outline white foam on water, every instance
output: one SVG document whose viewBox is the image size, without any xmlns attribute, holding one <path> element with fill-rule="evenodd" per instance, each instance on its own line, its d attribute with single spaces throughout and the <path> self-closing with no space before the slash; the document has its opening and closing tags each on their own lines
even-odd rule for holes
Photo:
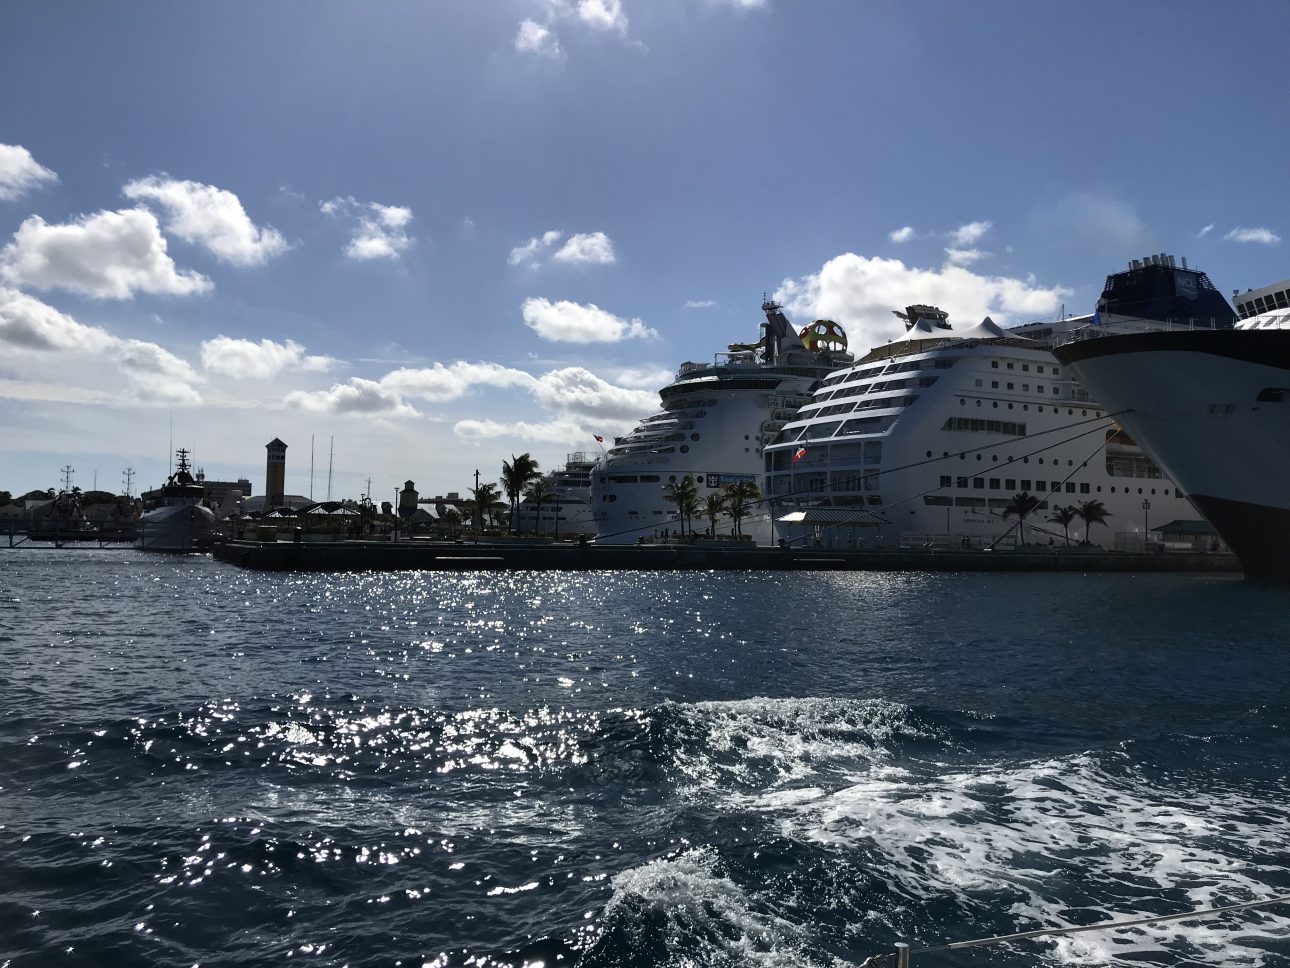
<svg viewBox="0 0 1290 968">
<path fill-rule="evenodd" d="M 666 947 L 669 968 L 696 968 L 718 964 L 743 964 L 774 968 L 799 968 L 812 962 L 804 950 L 808 934 L 804 927 L 757 909 L 755 899 L 733 881 L 720 875 L 717 853 L 709 848 L 695 848 L 621 872 L 612 878 L 613 894 L 605 909 L 601 923 L 608 928 L 618 922 L 625 931 L 662 920 L 662 937 L 641 939 L 646 945 Z"/>
<path fill-rule="evenodd" d="M 1020 931 L 1150 916 L 1259 900 L 1287 894 L 1284 857 L 1290 856 L 1290 800 L 1210 782 L 1198 771 L 1148 776 L 1127 752 L 1087 753 L 1019 763 L 944 764 L 921 762 L 892 763 L 893 738 L 933 736 L 901 704 L 827 699 L 757 700 L 694 704 L 686 712 L 707 735 L 708 748 L 679 765 L 689 781 L 688 794 L 736 811 L 755 810 L 775 817 L 783 837 L 866 854 L 862 863 L 913 911 L 935 899 L 950 899 L 963 914 L 950 935 L 909 939 L 928 947 L 994 932 L 1002 911 Z M 1197 964 L 1262 966 L 1281 963 L 1290 931 L 1290 904 L 1228 915 L 1024 942 L 1013 946 L 1014 954 L 1053 963 L 1090 965 Z M 974 916 L 992 928 L 973 932 Z M 734 756 L 741 750 L 752 762 L 744 765 Z M 1262 941 L 1280 949 L 1270 955 Z"/>
</svg>

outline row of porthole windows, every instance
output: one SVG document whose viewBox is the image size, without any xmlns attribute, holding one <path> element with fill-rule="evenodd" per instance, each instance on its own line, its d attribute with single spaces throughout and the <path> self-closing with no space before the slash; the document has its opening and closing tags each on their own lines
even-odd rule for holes
<svg viewBox="0 0 1290 968">
<path fill-rule="evenodd" d="M 1018 460 L 1022 463 L 1027 465 L 1030 461 L 1030 456 L 1024 456 Z M 1060 465 L 1061 461 L 1056 458 L 1047 458 L 1055 466 Z M 960 452 L 958 455 L 960 460 L 966 460 L 967 456 L 967 452 Z M 993 454 L 991 457 L 992 462 L 999 462 L 999 454 Z M 950 457 L 950 452 L 942 451 L 942 459 L 946 459 Z M 933 452 L 929 450 L 924 453 L 928 459 L 933 458 Z M 1044 464 L 1046 458 L 1038 457 L 1036 459 L 1038 464 Z M 976 461 L 982 461 L 982 454 L 978 452 L 975 456 Z M 1073 460 L 1067 459 L 1067 466 L 1074 466 Z M 1083 461 L 1081 465 L 1087 467 L 1087 461 Z"/>
<path fill-rule="evenodd" d="M 1027 404 L 1022 404 L 1020 408 L 1024 411 L 1029 411 L 1031 405 Z M 967 402 L 966 398 L 960 397 L 960 405 L 965 407 Z M 1037 412 L 1044 412 L 1044 405 L 1036 405 Z M 1057 406 L 1051 408 L 1054 413 L 1060 413 L 1061 407 Z M 1085 409 L 1080 411 L 1081 415 L 1086 417 L 1089 415 L 1089 411 Z M 993 408 L 997 409 L 999 406 L 999 401 L 991 401 Z M 982 399 L 977 399 L 975 403 L 977 407 L 982 407 Z M 1014 404 L 1010 402 L 1006 404 L 1008 410 L 1014 409 Z M 1068 415 L 1074 415 L 1075 411 L 1071 408 L 1067 408 Z M 1094 411 L 1094 417 L 1102 416 L 1100 411 Z"/>
<path fill-rule="evenodd" d="M 941 475 L 939 481 L 940 487 L 949 487 L 985 489 L 987 485 L 987 479 L 979 477 L 955 477 L 951 475 Z M 1002 489 L 1008 491 L 1031 491 L 1032 480 L 1019 479 L 1020 488 L 1017 487 L 1018 479 L 1002 479 L 1002 488 L 999 479 L 989 477 L 988 484 L 989 489 Z M 1045 490 L 1045 480 L 1033 481 L 1038 490 L 1048 493 L 1062 491 L 1063 482 L 1051 481 L 1051 488 Z M 1136 487 L 1137 495 L 1157 495 L 1157 488 Z M 1065 493 L 1076 493 L 1077 482 L 1064 482 Z M 1090 493 L 1090 485 L 1086 483 L 1078 483 L 1078 493 L 1086 494 Z M 1128 486 L 1120 488 L 1118 493 L 1131 494 L 1134 489 Z M 1100 484 L 1091 488 L 1094 493 L 1102 493 L 1103 488 Z M 1162 488 L 1160 496 L 1170 496 L 1171 492 L 1169 488 Z M 1109 493 L 1117 493 L 1117 486 L 1109 486 Z M 1181 497 L 1181 492 L 1176 492 L 1174 496 Z"/>
<path fill-rule="evenodd" d="M 1021 367 L 1022 372 L 1029 372 L 1031 365 L 1023 363 Z M 1052 375 L 1058 375 L 1060 371 L 1057 366 L 1050 367 Z M 991 364 L 992 368 L 999 369 L 999 361 L 992 359 Z M 1014 362 L 1006 362 L 1006 369 L 1011 370 L 1015 369 Z M 1042 374 L 1046 371 L 1043 365 L 1038 365 L 1036 369 L 1038 373 Z"/>
</svg>

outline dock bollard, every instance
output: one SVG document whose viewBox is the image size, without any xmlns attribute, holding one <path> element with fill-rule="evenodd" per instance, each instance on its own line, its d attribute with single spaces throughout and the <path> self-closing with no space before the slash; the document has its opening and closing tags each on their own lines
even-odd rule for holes
<svg viewBox="0 0 1290 968">
<path fill-rule="evenodd" d="M 897 968 L 909 968 L 910 964 L 910 946 L 906 943 L 898 943 L 895 945 L 896 951 L 896 958 Z"/>
</svg>

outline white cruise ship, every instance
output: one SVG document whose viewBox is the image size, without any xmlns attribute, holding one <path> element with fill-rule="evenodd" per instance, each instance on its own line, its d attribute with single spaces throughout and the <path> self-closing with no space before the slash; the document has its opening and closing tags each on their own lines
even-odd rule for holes
<svg viewBox="0 0 1290 968">
<path fill-rule="evenodd" d="M 674 381 L 660 391 L 662 410 L 645 418 L 631 433 L 616 439 L 593 471 L 591 493 L 598 543 L 632 543 L 677 530 L 676 507 L 664 501 L 664 486 L 691 477 L 697 482 L 700 500 L 739 480 L 761 481 L 763 449 L 829 373 L 852 362 L 843 330 L 830 320 L 819 320 L 797 333 L 778 304 L 767 300 L 761 308 L 766 315 L 760 340 L 754 343 L 732 344 L 709 363 L 683 363 Z M 742 531 L 760 543 L 770 542 L 769 516 L 757 510 L 742 523 Z M 729 531 L 729 520 L 723 520 L 718 530 Z"/>
<path fill-rule="evenodd" d="M 539 507 L 527 497 L 520 502 L 517 512 L 517 531 L 524 533 L 546 534 L 556 537 L 574 537 L 594 535 L 596 530 L 591 505 L 591 476 L 598 456 L 579 452 L 567 455 L 564 467 L 544 475 L 548 493 Z"/>
<path fill-rule="evenodd" d="M 1069 342 L 1056 348 L 1058 358 L 1109 405 L 1124 410 L 1123 424 L 1182 487 L 1240 560 L 1248 577 L 1290 580 L 1290 500 L 1284 483 L 1290 478 L 1290 298 L 1290 279 L 1233 297 L 1241 319 L 1232 327 L 1177 328 L 1170 331 Z"/>
<path fill-rule="evenodd" d="M 999 548 L 1083 540 L 1109 548 L 1144 549 L 1152 526 L 1201 518 L 1182 491 L 1126 433 L 1119 414 L 1096 402 L 1051 351 L 1054 344 L 1085 328 L 1104 334 L 1166 328 L 1181 309 L 1216 316 L 1232 313 L 1201 272 L 1173 267 L 1170 257 L 1157 257 L 1153 272 L 1140 267 L 1109 276 L 1097 314 L 1003 330 L 989 319 L 961 330 L 952 329 L 944 312 L 928 306 L 908 307 L 906 336 L 874 349 L 852 367 L 833 373 L 765 453 L 765 487 L 780 540 L 841 548 L 906 547 Z M 1078 519 L 1065 526 L 1049 519 L 1061 509 L 1100 501 L 1106 518 L 1087 526 Z M 1024 492 L 1040 502 L 1019 528 L 1015 496 Z"/>
</svg>

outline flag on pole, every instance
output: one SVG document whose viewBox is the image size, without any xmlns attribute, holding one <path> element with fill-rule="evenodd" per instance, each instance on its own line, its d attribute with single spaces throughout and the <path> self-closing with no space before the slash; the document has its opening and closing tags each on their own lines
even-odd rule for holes
<svg viewBox="0 0 1290 968">
<path fill-rule="evenodd" d="M 803 459 L 806 454 L 807 450 L 805 447 L 800 447 L 793 453 L 792 462 L 795 463 Z"/>
<path fill-rule="evenodd" d="M 599 443 L 602 444 L 604 443 L 604 439 L 602 435 L 593 434 L 594 439 Z"/>
</svg>

